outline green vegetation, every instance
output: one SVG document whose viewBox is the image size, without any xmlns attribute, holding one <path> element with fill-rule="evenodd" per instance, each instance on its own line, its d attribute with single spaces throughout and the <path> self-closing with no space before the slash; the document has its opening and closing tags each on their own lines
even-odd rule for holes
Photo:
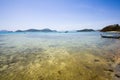
<svg viewBox="0 0 120 80">
<path fill-rule="evenodd" d="M 120 25 L 119 24 L 115 24 L 113 25 L 109 25 L 105 27 L 101 30 L 102 32 L 113 31 L 120 31 Z"/>
</svg>

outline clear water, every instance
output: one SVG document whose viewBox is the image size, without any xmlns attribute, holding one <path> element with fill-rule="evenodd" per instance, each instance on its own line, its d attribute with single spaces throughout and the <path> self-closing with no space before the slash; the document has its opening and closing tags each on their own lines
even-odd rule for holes
<svg viewBox="0 0 120 80">
<path fill-rule="evenodd" d="M 119 53 L 120 44 L 120 40 L 118 39 L 109 39 L 101 38 L 99 32 L 90 32 L 70 33 L 46 33 L 31 32 L 27 33 L 0 33 L 0 80 L 112 80 L 112 73 L 105 71 L 105 68 L 110 67 L 107 65 L 111 62 L 107 60 L 107 58 L 106 54 L 110 54 L 110 55 L 114 54 Z"/>
</svg>

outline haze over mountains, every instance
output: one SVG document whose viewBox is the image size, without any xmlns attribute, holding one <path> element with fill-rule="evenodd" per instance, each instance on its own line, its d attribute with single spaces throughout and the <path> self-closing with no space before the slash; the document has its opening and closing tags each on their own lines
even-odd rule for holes
<svg viewBox="0 0 120 80">
<path fill-rule="evenodd" d="M 12 31 L 4 30 L 0 30 L 0 32 L 59 32 L 59 31 L 56 30 L 52 30 L 48 28 L 44 28 L 46 29 L 33 29 L 21 30 Z M 90 29 L 83 29 L 81 30 L 72 30 L 75 32 L 89 32 L 94 31 L 96 30 Z M 72 32 L 68 30 L 66 31 L 65 32 L 70 32 Z M 63 32 L 65 31 L 60 31 L 61 32 Z"/>
<path fill-rule="evenodd" d="M 112 24 L 114 25 L 109 25 L 104 27 L 104 28 L 100 30 L 88 29 L 72 30 L 75 32 L 90 32 L 99 31 L 103 32 L 112 31 L 120 31 L 120 25 L 118 24 Z M 60 31 L 54 30 L 47 28 L 43 28 L 45 29 L 34 29 L 20 30 L 12 31 L 4 30 L 0 30 L 0 32 L 60 32 Z M 66 31 L 61 31 L 62 32 L 66 32 L 64 33 L 72 32 L 68 30 L 64 30 Z"/>
</svg>

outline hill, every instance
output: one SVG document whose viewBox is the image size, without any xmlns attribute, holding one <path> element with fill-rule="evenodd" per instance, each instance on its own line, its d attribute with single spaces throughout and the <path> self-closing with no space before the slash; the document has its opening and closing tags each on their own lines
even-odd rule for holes
<svg viewBox="0 0 120 80">
<path fill-rule="evenodd" d="M 18 30 L 15 32 L 58 32 L 56 30 L 52 30 L 47 28 L 43 29 L 40 30 L 38 29 L 34 29 L 22 30 Z"/>
<path fill-rule="evenodd" d="M 115 24 L 113 25 L 109 25 L 105 27 L 101 30 L 101 32 L 114 31 L 120 31 L 120 25 L 119 24 Z"/>
<path fill-rule="evenodd" d="M 83 29 L 81 30 L 77 30 L 77 32 L 92 32 L 96 30 L 91 29 Z"/>
</svg>

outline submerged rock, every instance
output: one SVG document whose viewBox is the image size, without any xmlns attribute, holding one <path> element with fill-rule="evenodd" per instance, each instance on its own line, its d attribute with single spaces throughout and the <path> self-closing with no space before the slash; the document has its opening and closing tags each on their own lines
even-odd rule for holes
<svg viewBox="0 0 120 80">
<path fill-rule="evenodd" d="M 114 72 L 114 69 L 111 65 L 105 68 L 104 69 L 105 71 Z"/>
<path fill-rule="evenodd" d="M 100 62 L 100 60 L 98 59 L 94 59 L 94 62 Z"/>
<path fill-rule="evenodd" d="M 85 68 L 90 69 L 90 67 L 86 65 Z"/>
<path fill-rule="evenodd" d="M 40 80 L 44 80 L 44 77 L 43 76 L 39 76 L 38 79 Z"/>
<path fill-rule="evenodd" d="M 115 72 L 120 72 L 120 64 L 117 64 L 115 68 Z"/>
<path fill-rule="evenodd" d="M 61 75 L 63 73 L 60 71 L 58 71 L 58 74 Z"/>
<path fill-rule="evenodd" d="M 3 65 L 5 66 L 0 67 L 0 71 L 4 71 L 5 70 L 8 68 L 8 65 Z"/>
<path fill-rule="evenodd" d="M 117 64 L 115 68 L 115 80 L 120 80 L 120 64 Z"/>
<path fill-rule="evenodd" d="M 120 78 L 120 72 L 116 72 L 118 73 L 115 73 L 115 77 Z"/>
</svg>

